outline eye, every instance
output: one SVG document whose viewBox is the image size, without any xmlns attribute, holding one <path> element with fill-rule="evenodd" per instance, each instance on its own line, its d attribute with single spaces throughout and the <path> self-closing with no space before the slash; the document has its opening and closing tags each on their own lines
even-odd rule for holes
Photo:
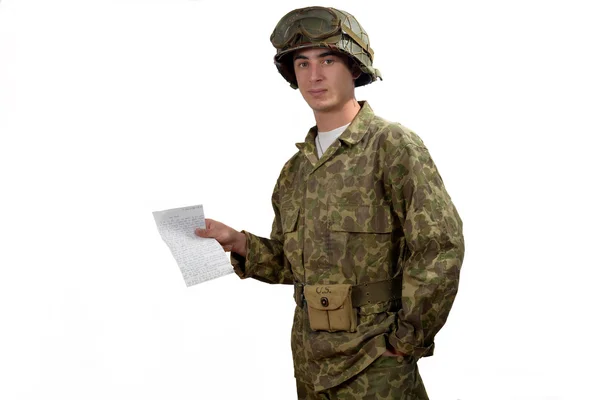
<svg viewBox="0 0 600 400">
<path fill-rule="evenodd" d="M 332 59 L 326 59 L 322 62 L 326 65 L 330 65 L 334 63 L 334 60 Z"/>
<path fill-rule="evenodd" d="M 303 68 L 307 66 L 307 62 L 299 62 L 298 64 L 297 62 L 297 67 L 299 68 Z"/>
</svg>

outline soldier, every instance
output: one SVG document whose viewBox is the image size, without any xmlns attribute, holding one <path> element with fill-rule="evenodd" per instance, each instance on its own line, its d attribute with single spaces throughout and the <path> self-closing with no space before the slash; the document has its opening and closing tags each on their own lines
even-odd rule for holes
<svg viewBox="0 0 600 400">
<path fill-rule="evenodd" d="M 433 354 L 435 335 L 445 323 L 456 294 L 464 251 L 461 220 L 425 145 L 415 133 L 403 126 L 376 116 L 367 102 L 355 100 L 354 88 L 381 79 L 379 71 L 371 66 L 374 54 L 365 31 L 351 14 L 333 8 L 309 7 L 291 11 L 280 20 L 270 38 L 276 50 L 275 63 L 282 76 L 299 91 L 314 113 L 316 125 L 310 129 L 304 143 L 297 144 L 299 151 L 284 165 L 273 192 L 272 201 L 275 216 L 270 238 L 262 238 L 245 231 L 239 232 L 222 223 L 207 219 L 205 230 L 196 229 L 197 236 L 215 238 L 231 256 L 235 272 L 242 278 L 253 278 L 270 283 L 293 284 L 296 304 L 292 333 L 292 347 L 298 399 L 428 399 L 417 366 L 417 360 Z"/>
</svg>

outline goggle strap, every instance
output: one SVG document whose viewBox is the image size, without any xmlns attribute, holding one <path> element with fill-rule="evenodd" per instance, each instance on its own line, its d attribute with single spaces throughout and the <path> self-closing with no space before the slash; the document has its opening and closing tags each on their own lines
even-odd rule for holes
<svg viewBox="0 0 600 400">
<path fill-rule="evenodd" d="M 369 53 L 371 60 L 373 60 L 374 56 L 374 51 L 370 48 L 368 44 L 366 44 L 346 25 L 342 23 L 342 31 L 353 39 L 361 48 Z"/>
</svg>

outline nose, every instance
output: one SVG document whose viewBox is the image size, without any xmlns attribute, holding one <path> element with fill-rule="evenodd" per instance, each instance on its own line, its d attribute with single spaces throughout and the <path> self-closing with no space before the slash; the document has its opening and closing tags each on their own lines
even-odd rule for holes
<svg viewBox="0 0 600 400">
<path fill-rule="evenodd" d="M 310 73 L 309 78 L 311 83 L 318 82 L 322 80 L 323 76 L 322 77 L 321 67 L 319 63 L 311 63 L 309 67 L 310 69 Z"/>
</svg>

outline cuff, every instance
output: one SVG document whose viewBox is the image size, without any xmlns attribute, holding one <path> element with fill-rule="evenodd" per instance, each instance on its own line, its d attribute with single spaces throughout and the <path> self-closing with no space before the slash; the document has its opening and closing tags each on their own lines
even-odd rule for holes
<svg viewBox="0 0 600 400">
<path fill-rule="evenodd" d="M 433 355 L 435 345 L 433 342 L 427 346 L 417 346 L 408 342 L 404 342 L 398 338 L 395 334 L 389 335 L 389 343 L 393 348 L 399 352 L 413 356 L 417 360 L 422 357 L 425 357 Z"/>
<path fill-rule="evenodd" d="M 250 277 L 255 264 L 258 259 L 259 252 L 258 241 L 256 236 L 246 231 L 242 230 L 241 232 L 246 236 L 247 251 L 245 257 L 233 252 L 230 253 L 230 260 L 236 274 L 243 279 Z"/>
</svg>

